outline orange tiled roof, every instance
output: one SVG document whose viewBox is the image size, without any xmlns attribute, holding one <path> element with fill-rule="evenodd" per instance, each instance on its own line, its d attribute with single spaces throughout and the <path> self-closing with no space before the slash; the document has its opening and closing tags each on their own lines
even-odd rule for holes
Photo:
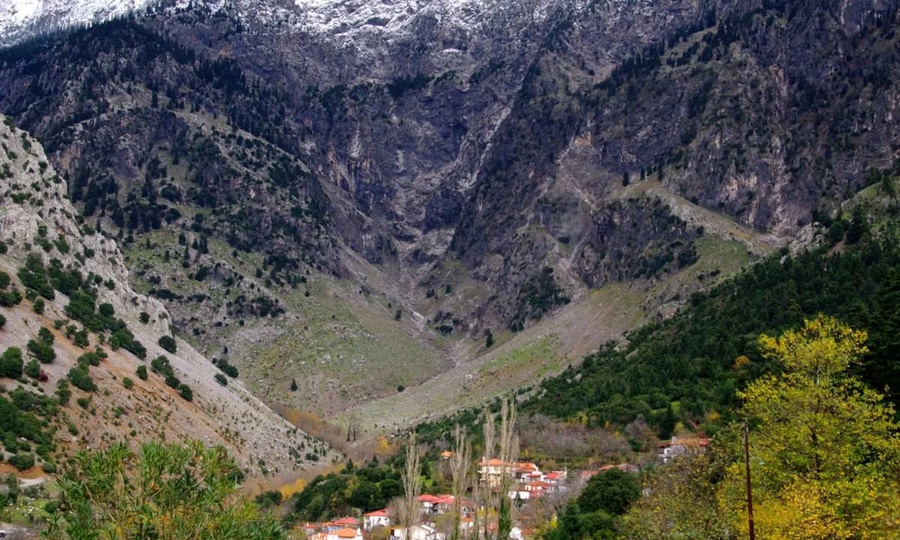
<svg viewBox="0 0 900 540">
<path fill-rule="evenodd" d="M 335 535 L 339 538 L 355 538 L 357 535 L 357 530 L 349 528 L 344 528 L 339 530 L 338 530 L 333 533 Z"/>
</svg>

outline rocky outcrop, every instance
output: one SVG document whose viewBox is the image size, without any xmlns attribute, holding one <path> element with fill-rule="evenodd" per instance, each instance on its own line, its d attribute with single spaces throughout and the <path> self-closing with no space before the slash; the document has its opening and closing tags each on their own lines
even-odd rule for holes
<svg viewBox="0 0 900 540">
<path fill-rule="evenodd" d="M 0 240 L 6 248 L 0 258 L 1 269 L 14 277 L 29 258 L 41 260 L 48 267 L 55 265 L 75 273 L 96 298 L 96 304 L 108 304 L 146 350 L 146 360 L 114 346 L 106 331 L 88 332 L 89 347 L 107 347 L 108 357 L 90 371 L 101 391 L 86 394 L 94 415 L 82 414 L 73 401 L 61 410 L 82 435 L 61 437 L 62 450 L 99 446 L 111 440 L 182 440 L 188 438 L 228 447 L 249 476 L 256 477 L 273 473 L 290 475 L 311 467 L 307 457 L 312 451 L 327 457 L 328 448 L 292 426 L 254 396 L 237 380 L 216 380 L 225 378 L 216 366 L 179 339 L 175 353 L 158 345 L 159 338 L 170 335 L 170 314 L 160 301 L 134 291 L 129 282 L 129 272 L 116 242 L 95 231 L 85 224 L 67 197 L 67 185 L 51 165 L 40 144 L 27 133 L 14 127 L 10 118 L 0 116 Z M 70 298 L 58 291 L 42 310 L 34 309 L 31 300 L 16 306 L 3 308 L 6 323 L 0 331 L 0 345 L 22 347 L 43 327 L 54 329 L 56 360 L 41 367 L 46 376 L 37 383 L 43 392 L 50 395 L 87 348 L 71 341 L 64 331 L 71 324 L 76 330 L 83 327 L 66 309 Z M 191 390 L 190 401 L 163 381 L 163 376 L 153 373 L 144 381 L 135 374 L 136 368 L 161 355 L 167 357 L 178 379 Z M 122 389 L 124 377 L 133 381 Z M 69 435 L 79 433 L 73 426 Z"/>
<path fill-rule="evenodd" d="M 551 267 L 569 293 L 619 280 L 645 280 L 674 271 L 690 260 L 694 233 L 647 197 L 621 202 L 622 188 L 650 179 L 695 206 L 721 213 L 758 232 L 786 238 L 822 213 L 830 213 L 863 183 L 869 165 L 894 161 L 896 149 L 896 1 L 641 2 L 423 2 L 403 8 L 389 2 L 285 3 L 239 0 L 228 2 L 160 2 L 146 15 L 0 53 L 0 105 L 46 141 L 52 160 L 71 181 L 74 197 L 93 223 L 127 233 L 155 227 L 195 227 L 238 248 L 290 259 L 295 273 L 314 268 L 345 277 L 347 249 L 413 288 L 429 288 L 430 275 L 457 262 L 490 293 L 464 315 L 474 330 L 488 322 L 509 324 L 522 288 L 540 268 Z M 186 207 L 197 208 L 207 221 L 196 226 Z"/>
</svg>

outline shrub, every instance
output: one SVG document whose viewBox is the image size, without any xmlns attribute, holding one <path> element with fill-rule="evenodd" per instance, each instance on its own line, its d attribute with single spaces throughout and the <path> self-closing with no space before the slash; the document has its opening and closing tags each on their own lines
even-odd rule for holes
<svg viewBox="0 0 900 540">
<path fill-rule="evenodd" d="M 38 379 L 40 376 L 40 364 L 36 360 L 32 359 L 24 366 L 24 373 L 28 376 L 34 379 Z"/>
<path fill-rule="evenodd" d="M 174 354 L 177 349 L 177 345 L 175 340 L 170 336 L 163 336 L 159 338 L 158 343 L 159 346 L 168 352 Z"/>
<path fill-rule="evenodd" d="M 223 386 L 227 386 L 228 384 L 228 380 L 226 376 L 220 373 L 218 373 L 214 375 L 215 380 L 221 385 Z"/>
<path fill-rule="evenodd" d="M 46 327 L 41 327 L 38 333 L 38 338 L 43 342 L 51 346 L 54 343 L 55 339 L 53 335 Z"/>
<path fill-rule="evenodd" d="M 34 301 L 33 305 L 33 309 L 34 313 L 39 314 L 39 315 L 44 313 L 45 306 L 45 302 L 43 298 L 39 298 Z"/>
<path fill-rule="evenodd" d="M 13 347 L 9 347 L 0 358 L 0 377 L 18 378 L 22 375 L 23 369 L 23 361 L 22 352 L 19 348 Z"/>
<path fill-rule="evenodd" d="M 31 454 L 21 453 L 13 455 L 8 459 L 9 463 L 15 467 L 20 471 L 28 469 L 34 466 L 35 462 L 34 456 Z"/>
<path fill-rule="evenodd" d="M 123 385 L 126 389 L 131 390 L 134 386 L 134 382 L 131 378 L 127 377 L 126 376 L 123 380 Z"/>
<path fill-rule="evenodd" d="M 136 373 L 138 377 L 142 380 L 146 381 L 148 378 L 148 374 L 146 366 L 142 365 L 137 367 Z"/>
<path fill-rule="evenodd" d="M 48 364 L 55 360 L 56 354 L 51 345 L 48 344 L 44 341 L 37 341 L 32 339 L 28 342 L 27 347 L 30 353 L 41 363 Z"/>
<path fill-rule="evenodd" d="M 183 399 L 190 402 L 193 398 L 192 390 L 189 386 L 185 384 L 181 384 L 179 388 L 179 393 Z"/>
<path fill-rule="evenodd" d="M 6 318 L 1 314 L 0 315 L 0 328 L 2 328 L 4 327 L 6 322 Z"/>
<path fill-rule="evenodd" d="M 57 384 L 56 396 L 60 404 L 64 405 L 68 403 L 71 397 L 71 390 L 68 381 L 65 379 L 60 379 Z M 77 435 L 77 433 L 73 433 L 73 435 Z"/>
<path fill-rule="evenodd" d="M 216 364 L 219 369 L 227 375 L 233 378 L 237 378 L 239 374 L 238 369 L 234 366 L 229 363 L 226 359 L 220 359 Z"/>
<path fill-rule="evenodd" d="M 97 390 L 97 387 L 86 368 L 79 366 L 80 367 L 73 368 L 69 371 L 67 377 L 75 387 L 87 392 L 93 392 Z"/>
<path fill-rule="evenodd" d="M 77 399 L 76 402 L 81 408 L 86 409 L 91 405 L 92 399 L 89 395 L 88 397 L 82 397 Z"/>
</svg>

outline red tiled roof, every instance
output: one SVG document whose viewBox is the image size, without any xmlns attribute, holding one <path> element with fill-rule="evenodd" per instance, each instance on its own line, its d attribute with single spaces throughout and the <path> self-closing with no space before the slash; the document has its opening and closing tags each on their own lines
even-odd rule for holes
<svg viewBox="0 0 900 540">
<path fill-rule="evenodd" d="M 418 499 L 420 503 L 424 503 L 439 504 L 440 498 L 430 494 L 420 495 Z"/>
<path fill-rule="evenodd" d="M 333 533 L 335 535 L 339 538 L 355 538 L 357 535 L 357 530 L 349 528 L 344 528 L 339 530 L 338 530 Z"/>
<path fill-rule="evenodd" d="M 386 509 L 382 509 L 365 514 L 366 517 L 389 517 L 389 516 Z"/>
<path fill-rule="evenodd" d="M 353 525 L 355 526 L 359 524 L 359 520 L 355 518 L 349 517 L 345 517 L 334 521 L 333 523 L 336 525 L 340 525 L 344 526 L 349 525 Z"/>
</svg>

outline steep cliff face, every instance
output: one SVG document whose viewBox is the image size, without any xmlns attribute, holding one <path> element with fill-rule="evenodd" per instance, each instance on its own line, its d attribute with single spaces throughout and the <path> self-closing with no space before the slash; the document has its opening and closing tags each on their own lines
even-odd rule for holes
<svg viewBox="0 0 900 540">
<path fill-rule="evenodd" d="M 74 398 L 84 399 L 85 406 L 66 401 L 53 421 L 58 426 L 69 424 L 68 433 L 62 428 L 56 441 L 58 456 L 113 440 L 167 440 L 199 439 L 228 447 L 251 478 L 277 473 L 288 475 L 316 466 L 307 460 L 311 452 L 326 458 L 329 449 L 285 421 L 244 388 L 240 381 L 227 379 L 218 368 L 183 341 L 177 339 L 175 351 L 162 348 L 158 339 L 170 335 L 170 314 L 160 301 L 135 292 L 129 282 L 129 273 L 116 242 L 96 232 L 83 222 L 67 197 L 67 184 L 55 171 L 39 143 L 5 117 L 0 117 L 0 241 L 3 245 L 0 269 L 13 277 L 12 286 L 27 298 L 2 308 L 5 323 L 0 328 L 0 348 L 15 347 L 30 351 L 26 344 L 42 331 L 52 334 L 55 359 L 41 359 L 41 375 L 32 383 L 40 395 L 53 395 L 60 381 L 71 381 Z M 71 371 L 81 365 L 97 387 L 93 390 L 76 380 Z M 3 393 L 30 386 L 23 379 L 4 379 Z M 114 331 L 97 323 L 95 309 L 117 320 Z M 23 269 L 49 273 L 48 288 L 33 288 L 40 282 Z M 85 354 L 102 348 L 107 357 L 88 367 Z M 158 373 L 157 365 L 159 356 L 166 358 L 172 374 Z M 133 342 L 123 344 L 120 327 L 132 336 Z M 136 372 L 140 366 L 150 373 L 143 379 Z"/>
<path fill-rule="evenodd" d="M 235 327 L 285 315 L 288 326 L 307 328 L 310 314 L 299 315 L 284 299 L 320 277 L 358 282 L 360 296 L 378 299 L 376 311 L 414 313 L 398 325 L 432 352 L 442 334 L 480 336 L 485 328 L 525 328 L 589 290 L 620 281 L 648 289 L 696 263 L 709 236 L 740 242 L 754 255 L 785 241 L 799 228 L 828 213 L 866 182 L 867 167 L 891 164 L 897 156 L 897 2 L 776 0 L 731 2 L 629 1 L 584 2 L 432 1 L 418 3 L 232 0 L 153 3 L 147 14 L 0 51 L 0 107 L 42 138 L 88 222 L 116 235 L 140 264 L 132 278 L 172 307 L 177 328 L 211 351 L 220 349 Z M 224 294 L 200 294 L 179 286 L 186 282 L 223 288 Z M 408 383 L 392 376 L 381 390 Z M 181 260 L 184 274 L 168 280 Z"/>
</svg>

